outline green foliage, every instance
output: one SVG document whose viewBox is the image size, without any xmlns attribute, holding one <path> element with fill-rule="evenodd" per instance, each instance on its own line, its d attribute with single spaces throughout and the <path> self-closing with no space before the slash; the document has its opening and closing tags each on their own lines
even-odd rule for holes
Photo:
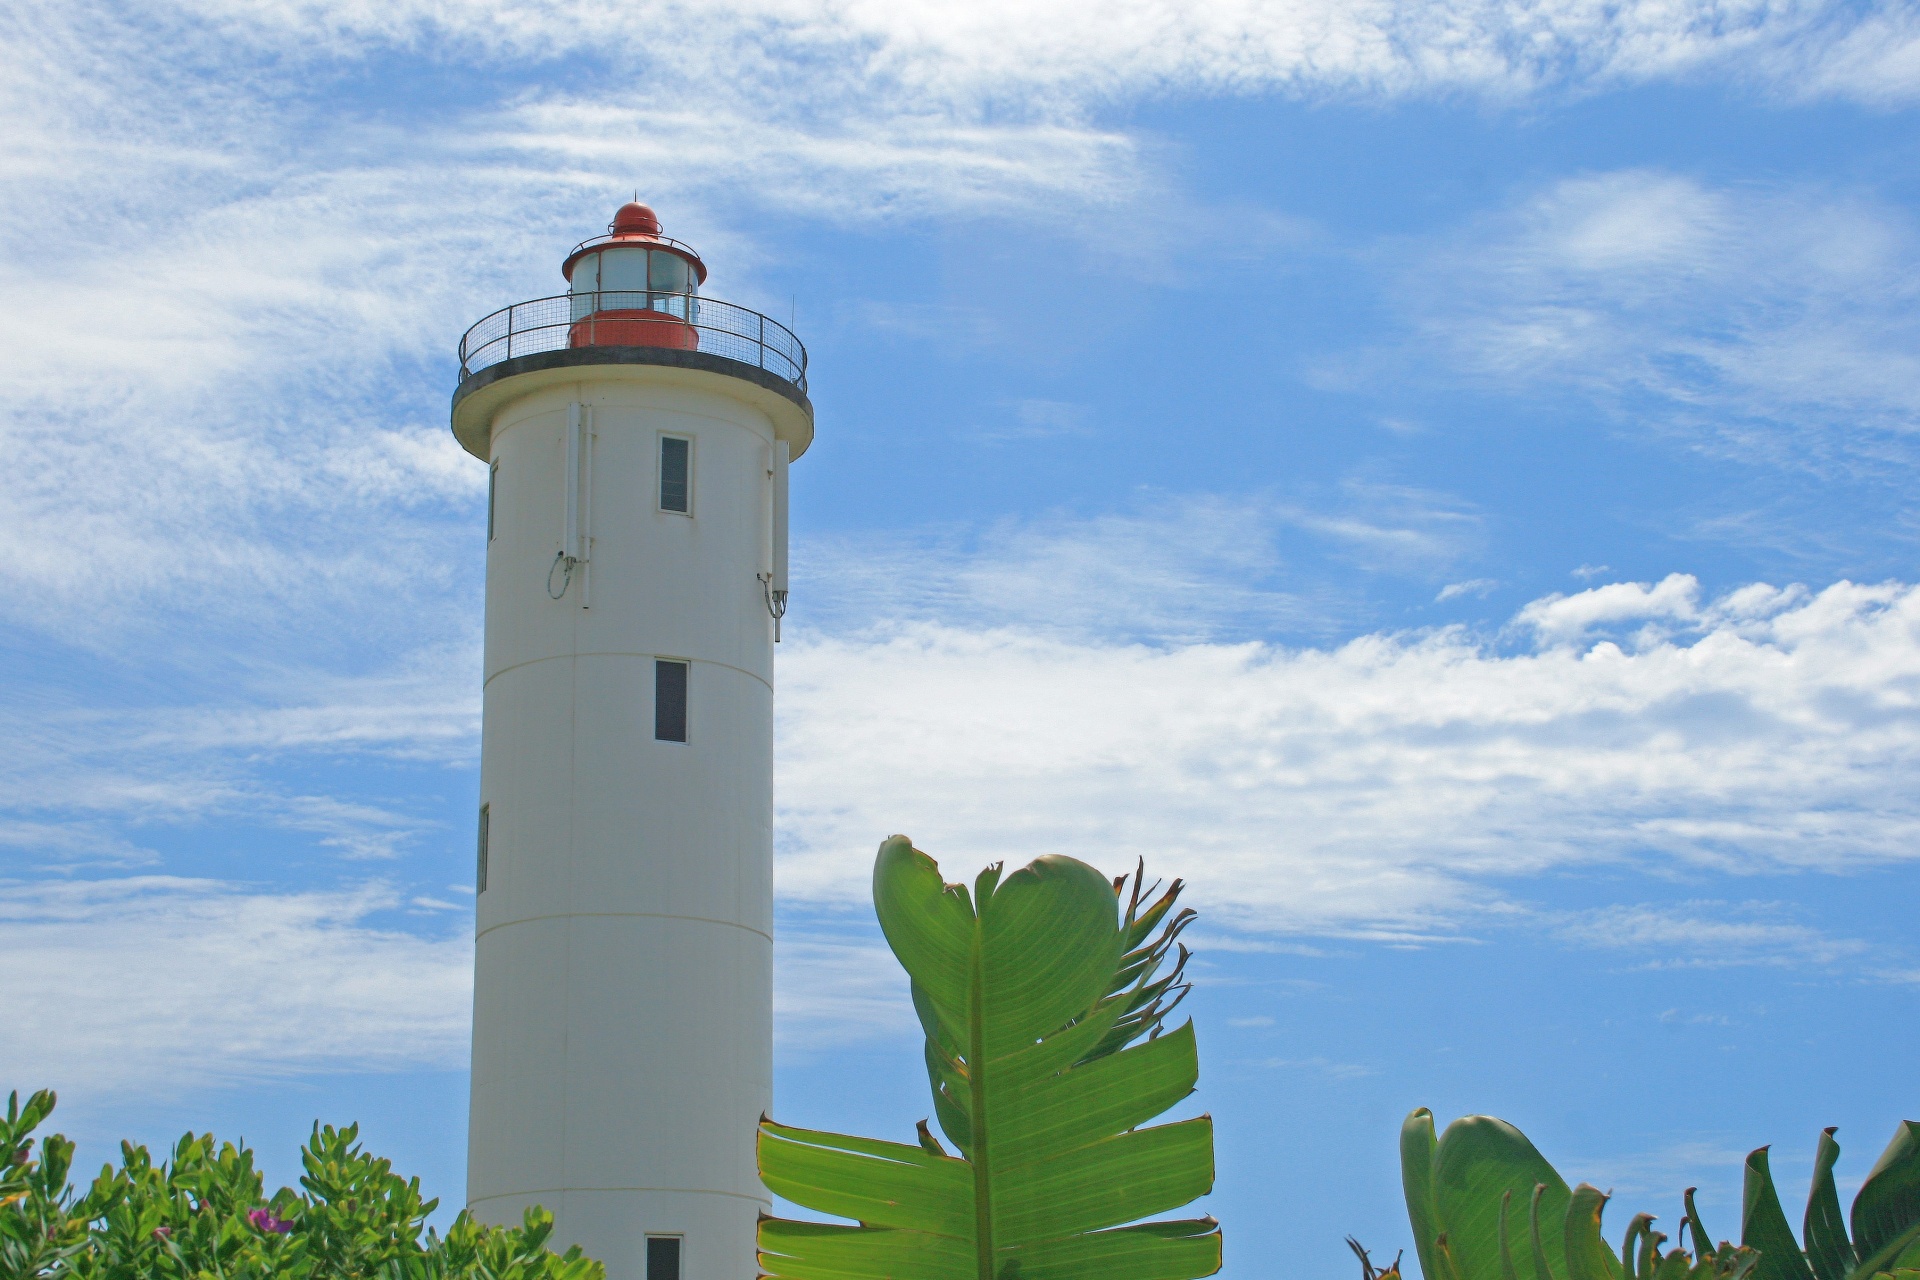
<svg viewBox="0 0 1920 1280">
<path fill-rule="evenodd" d="M 1572 1190 L 1518 1129 L 1493 1117 L 1471 1116 L 1456 1120 L 1436 1139 L 1432 1114 L 1423 1107 L 1408 1115 L 1401 1133 L 1402 1181 L 1416 1250 L 1425 1280 L 1743 1280 L 1754 1275 L 1762 1256 L 1753 1249 L 1724 1242 L 1713 1247 L 1687 1192 L 1683 1225 L 1691 1228 L 1696 1252 L 1662 1249 L 1668 1237 L 1652 1229 L 1653 1216 L 1641 1213 L 1630 1222 L 1617 1257 L 1602 1235 L 1602 1216 L 1609 1196 L 1584 1182 Z"/>
<path fill-rule="evenodd" d="M 1831 1127 L 1821 1133 L 1802 1231 L 1803 1244 L 1796 1241 L 1781 1206 L 1770 1172 L 1767 1147 L 1758 1148 L 1747 1157 L 1743 1191 L 1742 1242 L 1761 1252 L 1753 1280 L 1866 1280 L 1881 1275 L 1901 1280 L 1920 1280 L 1920 1122 L 1904 1121 L 1869 1174 L 1850 1208 L 1851 1236 L 1841 1210 L 1831 1171 L 1841 1151 Z"/>
<path fill-rule="evenodd" d="M 405 1180 L 358 1146 L 358 1128 L 316 1127 L 302 1154 L 301 1193 L 284 1187 L 268 1198 L 251 1150 L 204 1135 L 185 1134 L 159 1166 L 144 1147 L 122 1143 L 120 1165 L 107 1165 L 83 1194 L 68 1182 L 74 1145 L 59 1134 L 31 1136 L 54 1108 L 55 1094 L 43 1089 L 22 1105 L 12 1094 L 0 1134 L 0 1280 L 455 1280 L 604 1280 L 603 1267 L 572 1249 L 558 1257 L 545 1247 L 554 1225 L 545 1210 L 529 1209 L 520 1228 L 487 1227 L 461 1213 L 443 1238 L 424 1224 L 439 1202 L 422 1199 L 418 1179 Z"/>
<path fill-rule="evenodd" d="M 938 1125 L 958 1154 L 950 1154 L 922 1120 L 917 1145 L 891 1143 L 762 1123 L 758 1147 L 761 1176 L 772 1191 L 811 1209 L 856 1220 L 858 1225 L 762 1219 L 759 1264 L 770 1280 L 1083 1280 L 1192 1280 L 1220 1269 L 1222 1235 L 1213 1219 L 1138 1222 L 1209 1192 L 1214 1178 L 1210 1118 L 1140 1128 L 1192 1092 L 1199 1073 L 1192 1024 L 1161 1035 L 1162 1023 L 1184 994 L 1185 949 L 1161 972 L 1192 912 L 1175 912 L 1179 881 L 1155 898 L 1138 871 L 1121 909 L 1127 876 L 1110 883 L 1086 863 L 1047 856 L 1003 878 L 1000 864 L 983 871 L 972 888 L 944 883 L 935 861 L 895 836 L 880 847 L 874 874 L 875 908 L 888 943 L 911 977 Z"/>
</svg>

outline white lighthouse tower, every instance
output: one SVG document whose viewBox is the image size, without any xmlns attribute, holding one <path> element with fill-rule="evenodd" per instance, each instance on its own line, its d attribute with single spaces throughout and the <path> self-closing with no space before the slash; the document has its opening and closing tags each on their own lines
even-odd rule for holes
<svg viewBox="0 0 1920 1280">
<path fill-rule="evenodd" d="M 557 1244 L 579 1244 L 618 1280 L 752 1280 L 756 1215 L 770 1203 L 756 1175 L 753 1140 L 771 1091 L 773 649 L 785 604 L 786 466 L 813 438 L 803 348 L 787 329 L 763 315 L 701 295 L 708 271 L 692 248 L 663 236 L 653 211 L 636 202 L 620 208 L 606 236 L 582 243 L 564 261 L 569 293 L 510 307 L 479 322 L 465 336 L 451 426 L 460 443 L 490 466 L 468 1207 L 484 1222 L 514 1222 L 535 1203 L 555 1213 Z"/>
</svg>

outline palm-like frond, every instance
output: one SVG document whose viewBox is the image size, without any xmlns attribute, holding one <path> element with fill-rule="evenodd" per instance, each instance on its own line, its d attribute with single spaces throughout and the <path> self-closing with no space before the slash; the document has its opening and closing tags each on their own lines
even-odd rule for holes
<svg viewBox="0 0 1920 1280">
<path fill-rule="evenodd" d="M 1183 946 L 1168 973 L 1160 973 L 1193 913 L 1174 909 L 1181 885 L 1146 887 L 1139 868 L 1123 910 L 1115 906 L 1128 878 L 1109 883 L 1093 868 L 1069 858 L 1045 857 L 1005 878 L 997 865 L 980 874 L 972 890 L 944 883 L 933 860 L 897 836 L 882 845 L 875 869 L 875 902 L 884 934 L 911 977 L 939 1126 L 959 1154 L 950 1156 L 923 1122 L 915 1146 L 762 1124 L 759 1148 L 762 1177 L 772 1190 L 806 1207 L 858 1221 L 857 1226 L 764 1219 L 760 1231 L 762 1271 L 781 1280 L 842 1280 L 919 1277 L 929 1280 L 1191 1280 L 1219 1269 L 1221 1234 L 1211 1218 L 1139 1224 L 1138 1219 L 1182 1205 L 1210 1190 L 1213 1176 L 1211 1119 L 1139 1127 L 1191 1093 L 1199 1072 L 1191 1022 L 1162 1035 L 1164 1020 L 1185 994 Z"/>
</svg>

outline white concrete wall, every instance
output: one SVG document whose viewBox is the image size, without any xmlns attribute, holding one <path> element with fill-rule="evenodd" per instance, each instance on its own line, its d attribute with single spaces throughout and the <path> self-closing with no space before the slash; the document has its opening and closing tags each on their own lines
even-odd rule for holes
<svg viewBox="0 0 1920 1280">
<path fill-rule="evenodd" d="M 488 888 L 479 896 L 468 1200 L 482 1220 L 514 1223 L 533 1202 L 555 1211 L 559 1244 L 578 1243 L 607 1265 L 610 1280 L 643 1280 L 646 1234 L 682 1234 L 684 1280 L 752 1280 L 756 1213 L 770 1204 L 754 1170 L 755 1121 L 771 1106 L 772 758 L 772 628 L 756 575 L 769 566 L 771 422 L 758 408 L 711 390 L 651 382 L 629 370 L 598 380 L 584 367 L 582 380 L 511 399 L 494 414 L 490 450 L 498 469 L 487 579 L 482 800 L 491 807 Z M 568 405 L 584 405 L 596 436 L 591 463 L 590 563 L 558 601 L 548 598 L 549 571 L 564 531 Z M 654 741 L 654 658 L 690 659 L 687 744 Z M 657 510 L 659 433 L 693 439 L 692 516 Z"/>
</svg>

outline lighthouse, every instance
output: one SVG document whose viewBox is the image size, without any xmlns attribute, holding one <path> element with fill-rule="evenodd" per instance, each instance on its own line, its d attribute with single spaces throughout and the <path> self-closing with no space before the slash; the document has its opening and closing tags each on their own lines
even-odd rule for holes
<svg viewBox="0 0 1920 1280">
<path fill-rule="evenodd" d="M 605 235 L 578 244 L 562 263 L 567 292 L 503 308 L 466 332 L 451 417 L 456 440 L 489 467 L 468 1206 L 480 1221 L 515 1224 L 532 1204 L 553 1211 L 559 1247 L 578 1243 L 617 1280 L 751 1280 L 757 1215 L 770 1206 L 753 1158 L 756 1122 L 771 1104 L 773 656 L 786 601 L 786 467 L 813 439 L 804 347 L 784 325 L 708 295 L 706 263 L 639 202 L 620 207 Z"/>
</svg>

